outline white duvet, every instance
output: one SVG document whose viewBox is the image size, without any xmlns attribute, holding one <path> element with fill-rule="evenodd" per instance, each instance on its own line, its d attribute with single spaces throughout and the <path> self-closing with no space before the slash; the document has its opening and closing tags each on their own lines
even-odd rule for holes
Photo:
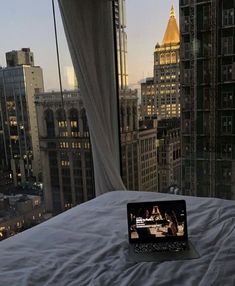
<svg viewBox="0 0 235 286">
<path fill-rule="evenodd" d="M 29 285 L 35 286 L 39 285 L 94 286 L 129 286 L 133 285 L 150 286 L 160 285 L 215 286 L 231 286 L 235 285 L 235 206 L 234 201 L 206 198 L 183 197 L 187 202 L 188 218 L 188 231 L 190 239 L 199 253 L 201 258 L 192 260 L 161 262 L 149 262 L 133 263 L 128 256 L 128 243 L 126 209 L 126 202 L 181 198 L 181 197 L 164 194 L 154 193 L 123 191 L 114 191 L 106 194 L 76 207 L 33 228 L 1 242 L 0 279 L 0 286 Z"/>
</svg>

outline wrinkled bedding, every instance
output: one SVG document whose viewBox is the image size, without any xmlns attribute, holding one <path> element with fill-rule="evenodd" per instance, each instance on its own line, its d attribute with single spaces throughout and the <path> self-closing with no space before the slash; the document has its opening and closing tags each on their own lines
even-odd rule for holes
<svg viewBox="0 0 235 286">
<path fill-rule="evenodd" d="M 107 286 L 124 286 L 139 285 L 148 286 L 163 285 L 167 286 L 172 285 L 202 286 L 215 285 L 235 285 L 235 202 L 218 199 L 175 196 L 167 194 L 126 191 L 115 191 L 100 196 L 88 202 L 75 207 L 39 225 L 6 240 L 0 243 L 1 254 L 0 265 L 0 285 L 30 285 L 34 286 L 41 285 L 45 286 L 50 285 Z M 188 216 L 188 236 L 201 256 L 197 259 L 180 261 L 154 262 L 144 262 L 136 263 L 129 260 L 128 253 L 128 243 L 126 209 L 127 202 L 155 200 L 175 199 L 182 198 L 186 200 Z"/>
</svg>

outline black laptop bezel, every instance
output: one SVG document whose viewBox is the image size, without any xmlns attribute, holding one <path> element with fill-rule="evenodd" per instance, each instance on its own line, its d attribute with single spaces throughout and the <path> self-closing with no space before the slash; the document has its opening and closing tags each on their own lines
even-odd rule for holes
<svg viewBox="0 0 235 286">
<path fill-rule="evenodd" d="M 129 244 L 144 243 L 152 243 L 174 241 L 182 241 L 187 242 L 188 240 L 187 218 L 186 205 L 186 204 L 185 200 L 166 200 L 162 201 L 161 200 L 157 201 L 137 202 L 128 203 L 127 206 L 127 210 L 128 230 Z M 139 208 L 143 207 L 147 208 L 155 206 L 161 204 L 168 204 L 174 205 L 174 203 L 181 203 L 184 210 L 185 215 L 184 234 L 185 235 L 179 236 L 168 236 L 155 238 L 151 239 L 152 238 L 146 239 L 148 238 L 142 239 L 131 239 L 131 232 L 130 230 L 131 226 L 130 215 L 130 210 L 134 208 Z"/>
</svg>

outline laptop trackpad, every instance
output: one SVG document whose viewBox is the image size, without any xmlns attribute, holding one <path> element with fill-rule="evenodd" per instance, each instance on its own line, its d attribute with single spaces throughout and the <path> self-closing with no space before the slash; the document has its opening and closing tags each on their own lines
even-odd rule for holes
<svg viewBox="0 0 235 286">
<path fill-rule="evenodd" d="M 200 257 L 200 256 L 190 241 L 188 241 L 189 247 L 188 249 L 179 251 L 178 252 L 172 251 L 161 252 L 141 253 L 136 253 L 134 250 L 134 246 L 130 245 L 129 249 L 130 249 L 129 253 L 130 255 L 129 257 L 131 261 L 138 262 L 159 262 L 166 261 L 195 259 Z"/>
</svg>

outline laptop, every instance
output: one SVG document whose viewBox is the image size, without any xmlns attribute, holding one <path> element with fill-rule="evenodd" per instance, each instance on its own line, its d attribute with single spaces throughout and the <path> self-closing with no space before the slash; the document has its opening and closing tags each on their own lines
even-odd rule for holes
<svg viewBox="0 0 235 286">
<path fill-rule="evenodd" d="M 137 202 L 127 204 L 128 226 L 128 231 L 130 247 L 130 258 L 135 261 L 156 261 L 179 260 L 198 258 L 199 255 L 188 238 L 187 220 L 186 205 L 185 200 L 171 200 L 167 201 Z"/>
</svg>

